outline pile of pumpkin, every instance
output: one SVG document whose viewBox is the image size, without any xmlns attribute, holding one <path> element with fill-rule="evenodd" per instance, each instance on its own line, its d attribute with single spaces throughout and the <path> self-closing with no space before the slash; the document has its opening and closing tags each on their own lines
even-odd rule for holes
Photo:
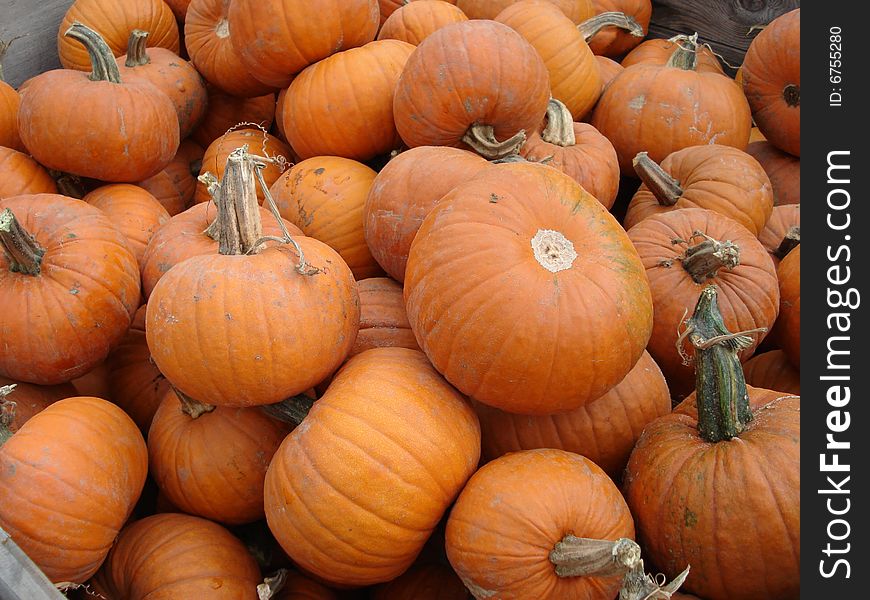
<svg viewBox="0 0 870 600">
<path fill-rule="evenodd" d="M 0 83 L 0 526 L 58 588 L 88 598 L 460 598 L 565 599 L 678 598 L 731 599 L 796 598 L 799 591 L 799 50 L 799 9 L 780 16 L 754 38 L 735 82 L 691 31 L 670 40 L 646 39 L 650 0 L 75 0 L 58 29 L 58 52 L 64 68 L 39 74 L 16 89 Z"/>
</svg>

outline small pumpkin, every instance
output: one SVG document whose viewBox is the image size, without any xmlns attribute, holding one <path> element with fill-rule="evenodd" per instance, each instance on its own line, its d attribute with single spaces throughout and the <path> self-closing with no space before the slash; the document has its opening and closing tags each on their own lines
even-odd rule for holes
<svg viewBox="0 0 870 600">
<path fill-rule="evenodd" d="M 87 71 L 91 68 L 88 54 L 75 40 L 68 37 L 65 32 L 75 23 L 80 23 L 98 32 L 104 39 L 114 57 L 119 57 L 127 51 L 128 39 L 134 28 L 150 32 L 150 44 L 154 47 L 165 48 L 177 54 L 180 52 L 180 40 L 178 24 L 169 6 L 162 0 L 74 0 L 61 21 L 57 36 L 58 54 L 63 68 Z"/>
<path fill-rule="evenodd" d="M 270 192 L 282 217 L 295 225 L 306 235 L 325 243 L 337 251 L 351 269 L 355 279 L 359 280 L 384 274 L 371 254 L 364 238 L 363 223 L 363 207 L 377 173 L 367 166 L 354 160 L 331 156 L 318 156 L 299 162 L 283 174 L 271 185 Z"/>
<path fill-rule="evenodd" d="M 225 93 L 240 97 L 256 97 L 275 91 L 272 87 L 259 81 L 249 73 L 233 43 L 228 19 L 230 0 L 191 0 L 184 21 L 185 44 L 192 63 L 207 81 Z"/>
<path fill-rule="evenodd" d="M 63 32 L 63 36 L 73 44 L 80 43 L 90 56 L 91 74 L 68 69 L 56 69 L 39 74 L 29 81 L 19 109 L 18 121 L 22 141 L 34 158 L 48 168 L 109 182 L 133 182 L 152 176 L 164 168 L 172 159 L 179 146 L 179 126 L 175 108 L 167 96 L 151 84 L 142 80 L 122 81 L 118 66 L 108 46 L 97 32 L 77 22 Z"/>
<path fill-rule="evenodd" d="M 192 64 L 178 56 L 178 54 L 164 48 L 146 46 L 150 33 L 136 28 L 130 34 L 126 53 L 117 59 L 122 80 L 126 81 L 137 80 L 148 81 L 169 97 L 173 104 L 179 121 L 179 134 L 181 139 L 186 138 L 203 117 L 207 109 L 207 91 L 202 77 Z"/>
<path fill-rule="evenodd" d="M 68 582 L 83 583 L 96 572 L 108 553 L 121 527 L 130 515 L 144 485 L 147 469 L 147 451 L 141 434 L 133 422 L 120 408 L 102 399 L 86 397 L 72 397 L 55 402 L 31 418 L 13 435 L 0 442 L 0 526 L 54 583 Z"/>
<path fill-rule="evenodd" d="M 26 422 L 35 415 L 57 401 L 77 395 L 74 387 L 69 384 L 61 384 L 50 386 L 43 386 L 19 382 L 0 376 L 0 419 L 8 432 L 14 433 Z"/>
<path fill-rule="evenodd" d="M 360 46 L 374 40 L 379 22 L 378 0 L 326 0 L 313 4 L 305 0 L 232 0 L 228 15 L 229 26 L 233 33 L 231 39 L 245 66 L 256 79 L 275 88 L 287 87 L 293 76 L 308 66 L 337 52 Z M 280 28 L 275 27 L 274 23 L 282 23 Z"/>
<path fill-rule="evenodd" d="M 780 312 L 773 334 L 774 340 L 785 353 L 789 361 L 796 369 L 800 370 L 800 245 L 798 245 L 780 261 L 777 271 L 781 301 L 780 306 Z"/>
<path fill-rule="evenodd" d="M 2 60 L 10 44 L 0 41 L 0 147 L 21 151 L 25 149 L 20 139 L 18 131 L 17 115 L 20 99 L 18 92 L 3 79 Z"/>
<path fill-rule="evenodd" d="M 518 33 L 504 24 L 485 20 L 472 20 L 444 26 L 425 39 L 409 57 L 396 86 L 393 107 L 396 127 L 402 139 L 410 147 L 426 145 L 442 145 L 471 148 L 487 158 L 499 158 L 513 153 L 525 139 L 543 120 L 550 95 L 546 65 L 536 50 Z M 452 82 L 449 87 L 442 83 L 447 80 Z M 430 65 L 443 65 L 435 69 Z"/>
<path fill-rule="evenodd" d="M 10 197 L 23 194 L 54 193 L 58 192 L 56 183 L 47 170 L 25 153 L 6 147 L 0 146 L 0 198 Z"/>
<path fill-rule="evenodd" d="M 371 348 L 380 347 L 401 347 L 420 350 L 408 321 L 403 298 L 402 285 L 386 277 L 373 277 L 358 281 L 361 314 L 360 321 L 360 330 L 349 356 L 353 356 Z"/>
<path fill-rule="evenodd" d="M 499 13 L 520 0 L 457 0 L 456 5 L 471 19 L 494 19 Z M 579 24 L 595 15 L 596 13 L 592 0 L 546 0 L 550 3 L 555 5 L 576 24 Z"/>
<path fill-rule="evenodd" d="M 249 98 L 243 98 L 230 95 L 212 85 L 208 85 L 208 110 L 199 125 L 192 133 L 190 138 L 202 147 L 206 148 L 219 138 L 241 123 L 255 124 L 267 130 L 271 127 L 275 116 L 275 94 L 271 93 Z"/>
<path fill-rule="evenodd" d="M 783 351 L 777 349 L 757 354 L 743 364 L 744 375 L 747 384 L 756 387 L 783 392 L 785 394 L 791 394 L 800 395 L 800 373 L 790 362 Z"/>
<path fill-rule="evenodd" d="M 371 600 L 470 600 L 472 596 L 461 580 L 449 566 L 437 563 L 417 564 L 389 583 L 381 584 L 374 587 L 370 596 Z"/>
<path fill-rule="evenodd" d="M 800 7 L 779 16 L 770 23 L 752 40 L 741 67 L 743 88 L 750 105 L 755 122 L 768 141 L 776 147 L 796 157 L 800 157 Z"/>
<path fill-rule="evenodd" d="M 0 309 L 4 317 L 0 323 L 0 336 L 4 341 L 4 351 L 0 356 L 0 375 L 19 381 L 49 385 L 67 382 L 88 372 L 104 360 L 109 351 L 123 336 L 139 303 L 140 285 L 136 260 L 124 237 L 101 211 L 81 201 L 54 194 L 20 195 L 0 200 Z"/>
<path fill-rule="evenodd" d="M 403 348 L 374 348 L 354 356 L 339 370 L 326 391 L 279 447 L 267 471 L 265 487 L 265 508 L 269 528 L 296 565 L 322 579 L 340 586 L 359 586 L 387 582 L 401 575 L 413 562 L 438 523 L 479 463 L 480 431 L 476 416 L 463 397 L 437 373 L 421 352 Z M 354 533 L 354 544 L 340 542 L 349 530 Z"/>
<path fill-rule="evenodd" d="M 547 414 L 575 409 L 595 399 L 622 380 L 640 358 L 652 328 L 652 302 L 639 258 L 624 230 L 606 209 L 571 178 L 553 168 L 531 163 L 510 163 L 489 169 L 449 192 L 426 217 L 412 244 L 405 275 L 404 292 L 409 321 L 421 348 L 440 372 L 463 393 L 499 409 L 525 414 Z"/>
<path fill-rule="evenodd" d="M 588 41 L 590 48 L 595 55 L 615 58 L 622 56 L 640 44 L 647 34 L 652 13 L 652 0 L 591 0 L 596 14 L 607 12 L 618 12 L 624 14 L 640 26 L 640 33 L 634 33 L 620 28 L 610 26 L 599 31 L 592 37 Z"/>
<path fill-rule="evenodd" d="M 724 71 L 718 59 L 707 45 L 699 45 L 691 36 L 680 34 L 669 39 L 659 38 L 648 39 L 643 41 L 626 55 L 620 62 L 624 69 L 637 64 L 649 64 L 662 66 L 666 65 L 675 52 L 684 48 L 694 46 L 695 58 L 695 71 L 700 72 L 706 72 L 724 74 Z"/>
<path fill-rule="evenodd" d="M 758 160 L 767 173 L 773 187 L 775 205 L 794 204 L 800 204 L 800 159 L 778 149 L 769 142 L 754 142 L 749 144 L 746 151 Z"/>
<path fill-rule="evenodd" d="M 686 147 L 668 155 L 659 165 L 644 152 L 639 153 L 633 161 L 635 171 L 643 183 L 631 199 L 623 223 L 627 230 L 648 216 L 676 209 L 693 207 L 710 209 L 733 219 L 757 235 L 762 231 L 773 211 L 773 190 L 769 178 L 760 164 L 750 155 L 738 149 L 714 144 Z"/>
<path fill-rule="evenodd" d="M 464 13 L 454 5 L 442 0 L 420 0 L 404 4 L 392 13 L 384 22 L 378 34 L 377 39 L 394 39 L 406 42 L 416 46 L 433 32 L 448 24 L 468 20 Z"/>
<path fill-rule="evenodd" d="M 490 165 L 486 160 L 474 153 L 455 148 L 436 146 L 420 146 L 401 153 L 389 161 L 374 179 L 364 207 L 364 233 L 366 242 L 373 256 L 385 271 L 398 282 L 404 282 L 407 259 L 411 244 L 424 218 L 446 193 L 461 183 L 467 181 Z"/>
<path fill-rule="evenodd" d="M 403 6 L 415 1 L 420 1 L 418 0 L 378 0 L 380 16 L 380 26 L 382 26 L 389 17 Z M 455 6 L 457 0 L 440 0 Z"/>
<path fill-rule="evenodd" d="M 800 242 L 800 204 L 791 204 L 774 207 L 770 218 L 762 231 L 759 235 L 759 239 L 771 255 L 776 265 Z"/>
<path fill-rule="evenodd" d="M 197 182 L 196 178 L 200 172 L 204 149 L 192 140 L 186 139 L 181 142 L 174 158 L 164 169 L 155 175 L 136 184 L 150 193 L 161 203 L 172 217 L 189 207 L 193 199 Z"/>
</svg>

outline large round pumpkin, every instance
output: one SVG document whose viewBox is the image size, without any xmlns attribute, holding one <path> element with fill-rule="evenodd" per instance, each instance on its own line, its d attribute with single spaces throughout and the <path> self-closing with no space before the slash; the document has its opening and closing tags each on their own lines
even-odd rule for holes
<svg viewBox="0 0 870 600">
<path fill-rule="evenodd" d="M 410 56 L 398 81 L 393 105 L 396 127 L 401 137 L 409 147 L 428 145 L 469 146 L 489 158 L 498 158 L 514 151 L 531 131 L 538 127 L 544 118 L 550 93 L 546 65 L 536 50 L 519 34 L 506 25 L 486 20 L 471 20 L 442 27 L 424 40 Z"/>
<path fill-rule="evenodd" d="M 800 157 L 800 7 L 776 18 L 755 37 L 746 53 L 741 69 L 743 88 L 750 105 L 755 122 L 768 141 L 778 148 L 794 156 Z"/>
<path fill-rule="evenodd" d="M 352 356 L 369 349 L 377 347 L 401 347 L 420 350 L 408 321 L 404 303 L 402 285 L 386 277 L 374 277 L 357 281 L 361 307 L 360 328 L 354 346 L 350 354 Z"/>
<path fill-rule="evenodd" d="M 800 204 L 800 159 L 780 150 L 768 141 L 759 141 L 748 144 L 746 151 L 758 160 L 767 173 L 773 188 L 775 205 Z"/>
<path fill-rule="evenodd" d="M 457 0 L 456 5 L 471 19 L 494 19 L 501 11 L 521 0 Z M 577 25 L 591 17 L 596 13 L 592 0 L 547 0 L 548 2 L 557 6 Z"/>
<path fill-rule="evenodd" d="M 249 71 L 255 78 L 276 88 L 286 87 L 294 75 L 308 66 L 337 52 L 362 45 L 374 40 L 379 23 L 378 0 L 325 0 L 315 3 L 304 0 L 232 0 L 228 15 L 228 23 L 233 33 L 232 41 Z"/>
<path fill-rule="evenodd" d="M 467 181 L 482 170 L 490 166 L 488 162 L 478 155 L 461 149 L 437 146 L 420 146 L 401 153 L 389 161 L 374 179 L 364 207 L 364 236 L 372 255 L 391 277 L 400 282 L 404 281 L 407 259 L 411 244 L 424 218 L 445 194 L 459 184 Z"/>
<path fill-rule="evenodd" d="M 448 193 L 425 219 L 411 246 L 404 286 L 409 321 L 420 345 L 437 369 L 464 394 L 503 410 L 528 414 L 545 414 L 575 409 L 597 398 L 623 379 L 641 356 L 652 328 L 652 302 L 640 261 L 623 229 L 601 204 L 568 176 L 543 165 L 516 162 L 489 169 Z"/>
<path fill-rule="evenodd" d="M 551 557 L 558 544 L 579 539 L 599 541 L 635 537 L 632 517 L 616 485 L 597 465 L 583 456 L 555 449 L 540 449 L 511 453 L 489 463 L 476 472 L 462 491 L 449 516 L 446 532 L 446 550 L 451 565 L 476 598 L 559 600 L 564 598 L 607 599 L 615 597 L 620 587 L 620 575 L 598 576 L 595 569 L 579 569 L 574 576 L 558 575 L 561 562 L 554 564 Z M 604 557 L 609 556 L 613 544 L 605 544 Z M 588 566 L 577 561 L 570 566 Z"/>
<path fill-rule="evenodd" d="M 800 250 L 800 244 L 784 257 L 777 268 L 777 274 L 781 299 L 780 314 L 777 320 L 774 335 L 775 340 L 785 353 L 792 365 L 796 368 L 800 368 Z M 854 296 L 842 301 L 856 304 Z"/>
<path fill-rule="evenodd" d="M 394 39 L 403 41 L 416 46 L 429 35 L 447 24 L 469 20 L 467 16 L 455 6 L 442 0 L 419 0 L 413 2 L 409 2 L 401 6 L 390 15 L 383 24 L 376 39 Z"/>
<path fill-rule="evenodd" d="M 744 375 L 747 384 L 756 387 L 783 392 L 785 394 L 793 394 L 800 395 L 800 373 L 789 361 L 783 350 L 776 349 L 755 355 L 743 364 Z"/>
<path fill-rule="evenodd" d="M 51 193 L 57 193 L 57 185 L 46 169 L 26 154 L 10 148 L 0 146 L 0 198 L 9 197 L 24 194 Z"/>
<path fill-rule="evenodd" d="M 9 432 L 14 433 L 26 422 L 35 415 L 57 401 L 77 395 L 74 387 L 70 383 L 48 386 L 43 386 L 19 382 L 0 376 L 0 419 Z"/>
<path fill-rule="evenodd" d="M 34 416 L 0 447 L 0 526 L 53 582 L 83 583 L 96 572 L 108 553 L 120 529 L 131 513 L 144 485 L 147 469 L 147 451 L 141 434 L 131 419 L 118 407 L 102 399 L 87 397 L 74 397 L 57 401 Z"/>
<path fill-rule="evenodd" d="M 480 432 L 476 416 L 463 397 L 436 372 L 421 352 L 403 348 L 375 348 L 354 356 L 342 368 L 302 422 L 282 443 L 268 469 L 265 488 L 266 517 L 271 531 L 297 565 L 323 579 L 344 586 L 359 586 L 385 582 L 399 576 L 409 567 L 479 462 Z"/>
<path fill-rule="evenodd" d="M 0 200 L 0 313 L 0 334 L 5 350 L 0 356 L 0 375 L 25 382 L 52 384 L 67 382 L 88 372 L 104 360 L 109 351 L 124 335 L 139 304 L 140 284 L 136 260 L 123 235 L 100 210 L 80 201 L 54 194 L 21 195 Z"/>
</svg>

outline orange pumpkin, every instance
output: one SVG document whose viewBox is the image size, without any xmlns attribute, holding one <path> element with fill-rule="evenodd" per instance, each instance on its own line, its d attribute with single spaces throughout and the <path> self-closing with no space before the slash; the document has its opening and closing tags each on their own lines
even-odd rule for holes
<svg viewBox="0 0 870 600">
<path fill-rule="evenodd" d="M 376 39 L 394 39 L 406 42 L 416 46 L 429 35 L 438 29 L 449 24 L 468 20 L 464 13 L 452 4 L 439 0 L 419 0 L 402 5 L 389 16 L 383 24 Z"/>
<path fill-rule="evenodd" d="M 659 38 L 644 40 L 620 61 L 621 65 L 625 68 L 638 64 L 649 64 L 663 66 L 668 62 L 676 51 L 695 43 L 689 35 L 681 34 L 669 39 Z M 706 72 L 724 74 L 721 64 L 712 51 L 705 45 L 698 45 L 695 50 L 696 59 L 695 70 L 699 72 Z"/>
<path fill-rule="evenodd" d="M 26 422 L 35 415 L 57 401 L 77 395 L 75 389 L 71 384 L 62 384 L 50 386 L 43 386 L 19 382 L 0 376 L 0 420 L 2 424 L 9 432 L 14 433 Z"/>
<path fill-rule="evenodd" d="M 471 600 L 471 594 L 456 574 L 449 566 L 437 563 L 421 564 L 413 566 L 399 577 L 388 583 L 382 584 L 374 587 L 370 596 L 371 600 Z"/>
<path fill-rule="evenodd" d="M 337 52 L 360 46 L 374 40 L 379 23 L 378 0 L 322 0 L 316 4 L 303 0 L 233 0 L 229 7 L 228 24 L 233 33 L 232 40 L 249 72 L 257 79 L 276 88 L 287 87 L 293 76 L 308 66 Z M 275 27 L 275 23 L 281 23 L 282 27 Z"/>
<path fill-rule="evenodd" d="M 28 155 L 10 148 L 0 146 L 0 198 L 9 197 L 24 194 L 51 193 L 57 193 L 57 186 L 54 179 L 49 175 L 48 171 Z"/>
<path fill-rule="evenodd" d="M 473 411 L 461 395 L 436 372 L 421 352 L 403 348 L 374 348 L 352 357 L 336 375 L 324 395 L 317 401 L 299 426 L 285 439 L 272 460 L 266 476 L 265 493 L 266 518 L 271 531 L 296 564 L 320 578 L 341 586 L 361 586 L 389 581 L 399 576 L 410 566 L 444 514 L 477 466 L 480 448 L 480 429 Z M 354 533 L 354 544 L 340 542 L 349 530 Z"/>
<path fill-rule="evenodd" d="M 415 1 L 421 1 L 419 0 L 378 0 L 380 16 L 380 25 L 382 26 L 389 17 L 403 6 Z M 439 0 L 455 6 L 457 0 Z"/>
<path fill-rule="evenodd" d="M 457 0 L 456 5 L 471 19 L 494 19 L 502 11 L 520 0 Z M 563 13 L 571 19 L 575 24 L 579 24 L 595 15 L 595 10 L 592 0 L 546 0 L 561 9 Z"/>
<path fill-rule="evenodd" d="M 614 60 L 604 56 L 597 55 L 595 56 L 602 82 L 602 93 L 609 83 L 619 75 L 626 68 Z"/>
<path fill-rule="evenodd" d="M 354 160 L 331 156 L 318 156 L 299 162 L 283 174 L 271 185 L 270 192 L 282 216 L 301 230 L 303 234 L 325 243 L 337 251 L 351 269 L 356 280 L 382 275 L 382 270 L 369 251 L 363 232 L 363 207 L 377 173 L 367 166 Z"/>
<path fill-rule="evenodd" d="M 4 351 L 0 356 L 0 375 L 19 381 L 43 384 L 63 383 L 85 374 L 103 361 L 110 350 L 123 336 L 139 303 L 140 285 L 136 260 L 123 235 L 101 211 L 81 201 L 54 194 L 20 195 L 0 201 L 0 311 L 5 316 L 0 322 L 0 336 L 4 341 Z"/>
<path fill-rule="evenodd" d="M 190 138 L 202 147 L 206 148 L 219 138 L 241 123 L 250 123 L 255 124 L 267 130 L 271 127 L 275 116 L 275 95 L 270 93 L 250 98 L 243 98 L 232 96 L 221 91 L 216 86 L 208 85 L 208 110 L 199 125 L 192 133 Z"/>
<path fill-rule="evenodd" d="M 640 44 L 647 34 L 652 13 L 652 0 L 591 0 L 597 15 L 606 12 L 620 12 L 631 18 L 640 28 L 639 34 L 616 27 L 610 26 L 599 31 L 588 41 L 590 48 L 594 54 L 609 57 L 620 57 Z"/>
<path fill-rule="evenodd" d="M 147 451 L 142 436 L 130 418 L 118 407 L 104 400 L 87 397 L 71 397 L 54 403 L 34 416 L 0 447 L 0 525 L 53 583 L 83 583 L 96 572 L 108 553 L 121 527 L 130 515 L 144 485 L 147 469 Z"/>
<path fill-rule="evenodd" d="M 105 40 L 114 56 L 119 57 L 127 51 L 128 39 L 134 28 L 150 32 L 150 43 L 152 47 L 164 48 L 178 54 L 180 50 L 179 28 L 174 15 L 168 5 L 162 0 L 74 0 L 61 21 L 57 36 L 58 53 L 61 63 L 65 68 L 86 71 L 91 67 L 88 54 L 77 42 L 67 37 L 65 33 L 76 21 L 98 32 Z"/>
<path fill-rule="evenodd" d="M 512 153 L 543 120 L 549 97 L 548 76 L 546 66 L 537 51 L 519 34 L 507 26 L 493 21 L 472 20 L 449 25 L 438 30 L 424 40 L 410 56 L 399 78 L 393 105 L 396 127 L 402 139 L 410 147 L 426 145 L 470 146 L 488 158 L 499 158 Z M 446 80 L 452 81 L 450 86 L 443 85 Z"/>
<path fill-rule="evenodd" d="M 171 216 L 178 214 L 188 208 L 193 199 L 197 181 L 196 178 L 200 172 L 204 149 L 190 139 L 182 141 L 174 158 L 164 169 L 152 177 L 142 181 L 137 184 L 150 193 L 161 203 Z"/>
<path fill-rule="evenodd" d="M 272 596 L 269 596 L 270 600 L 338 600 L 338 595 L 334 591 L 322 584 L 306 576 L 294 571 L 285 571 L 286 575 L 284 575 L 278 587 Z"/>
<path fill-rule="evenodd" d="M 434 365 L 461 392 L 496 408 L 524 414 L 547 414 L 575 409 L 597 398 L 623 379 L 641 356 L 652 328 L 652 302 L 640 261 L 623 229 L 604 207 L 568 176 L 550 167 L 529 163 L 510 163 L 487 170 L 449 192 L 427 216 L 412 244 L 405 276 L 404 292 L 409 321 L 419 344 Z"/>
<path fill-rule="evenodd" d="M 800 204 L 800 159 L 778 149 L 769 142 L 764 142 L 754 142 L 749 144 L 746 151 L 760 163 L 767 173 L 773 188 L 775 205 Z"/>
<path fill-rule="evenodd" d="M 755 122 L 768 141 L 776 147 L 794 156 L 800 157 L 800 7 L 777 17 L 752 40 L 741 67 L 743 88 L 750 105 Z"/>
<path fill-rule="evenodd" d="M 759 234 L 759 239 L 771 255 L 776 265 L 800 242 L 800 204 L 788 204 L 774 207 L 770 218 L 764 228 Z"/>
<path fill-rule="evenodd" d="M 402 285 L 386 277 L 374 277 L 358 281 L 361 312 L 359 333 L 350 354 L 352 356 L 369 349 L 379 347 L 401 347 L 418 350 L 419 348 L 410 327 L 405 310 Z"/>
<path fill-rule="evenodd" d="M 800 245 L 796 245 L 780 262 L 776 272 L 778 278 L 781 301 L 780 306 L 780 312 L 773 334 L 774 339 L 778 345 L 785 353 L 789 361 L 796 369 L 800 370 Z"/>
<path fill-rule="evenodd" d="M 23 151 L 24 147 L 20 139 L 18 131 L 17 115 L 20 102 L 20 98 L 18 92 L 11 86 L 3 80 L 2 69 L 2 64 L 0 64 L 0 147 Z M 2 62 L 6 47 L 3 43 L 0 43 L 0 62 Z"/>
<path fill-rule="evenodd" d="M 189 5 L 191 4 L 191 0 L 164 0 L 170 8 L 178 21 L 184 23 L 186 15 L 189 10 Z"/>
<path fill-rule="evenodd" d="M 364 236 L 372 255 L 386 272 L 394 279 L 400 282 L 404 281 L 407 259 L 411 244 L 424 218 L 446 193 L 491 165 L 477 154 L 455 148 L 436 146 L 420 146 L 401 153 L 389 161 L 374 179 L 364 207 Z"/>
<path fill-rule="evenodd" d="M 788 394 L 800 395 L 800 372 L 790 363 L 783 350 L 771 350 L 754 356 L 742 365 L 746 382 L 749 385 L 770 390 L 774 390 Z"/>
<path fill-rule="evenodd" d="M 71 381 L 71 385 L 75 388 L 77 396 L 90 396 L 110 401 L 112 401 L 108 378 L 108 371 L 105 360 L 87 373 Z"/>
</svg>

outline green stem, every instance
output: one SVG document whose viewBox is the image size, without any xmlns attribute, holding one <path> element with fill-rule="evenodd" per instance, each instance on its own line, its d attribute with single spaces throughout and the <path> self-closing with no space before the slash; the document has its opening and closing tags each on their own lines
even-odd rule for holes
<svg viewBox="0 0 870 600">
<path fill-rule="evenodd" d="M 300 394 L 284 400 L 278 403 L 260 406 L 261 410 L 269 416 L 278 420 L 298 426 L 306 417 L 315 403 L 315 399 L 303 394 Z"/>
<path fill-rule="evenodd" d="M 634 37 L 644 37 L 643 27 L 632 17 L 621 12 L 611 11 L 607 11 L 594 16 L 578 25 L 579 30 L 583 36 L 585 41 L 588 42 L 601 30 L 606 27 L 614 26 L 627 31 Z"/>
<path fill-rule="evenodd" d="M 135 28 L 130 34 L 128 42 L 127 51 L 125 62 L 125 67 L 133 67 L 142 66 L 151 62 L 146 52 L 147 46 L 146 44 L 149 33 Z"/>
<path fill-rule="evenodd" d="M 90 79 L 94 81 L 108 81 L 114 83 L 121 83 L 120 71 L 112 51 L 101 36 L 94 30 L 77 21 L 63 34 L 83 44 L 88 52 L 92 68 Z"/>
<path fill-rule="evenodd" d="M 657 163 L 650 158 L 647 152 L 639 152 L 633 159 L 633 167 L 638 176 L 654 196 L 661 206 L 674 206 L 684 192 L 678 181 L 671 176 Z"/>
<path fill-rule="evenodd" d="M 39 244 L 33 236 L 23 229 L 10 209 L 6 208 L 0 215 L 0 246 L 10 264 L 10 271 L 35 276 L 40 274 L 42 261 L 45 251 Z"/>
<path fill-rule="evenodd" d="M 669 40 L 676 43 L 677 47 L 665 66 L 687 70 L 696 70 L 698 46 L 698 34 L 696 33 L 691 36 L 682 35 L 676 36 Z"/>
</svg>

